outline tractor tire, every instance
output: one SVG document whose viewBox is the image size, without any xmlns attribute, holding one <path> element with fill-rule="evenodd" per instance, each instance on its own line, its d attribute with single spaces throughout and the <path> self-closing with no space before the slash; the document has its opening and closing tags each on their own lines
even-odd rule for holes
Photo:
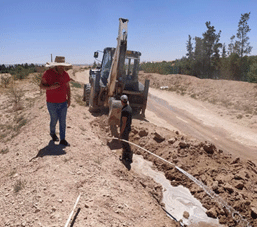
<svg viewBox="0 0 257 228">
<path fill-rule="evenodd" d="M 94 112 L 98 111 L 98 108 L 95 103 L 95 88 L 94 83 L 93 81 L 91 86 L 90 86 L 89 101 L 89 110 L 90 112 Z"/>
<path fill-rule="evenodd" d="M 84 87 L 83 97 L 83 101 L 87 102 L 86 103 L 86 107 L 87 106 L 89 105 L 89 101 L 90 95 L 91 85 L 89 84 L 85 84 Z"/>
</svg>

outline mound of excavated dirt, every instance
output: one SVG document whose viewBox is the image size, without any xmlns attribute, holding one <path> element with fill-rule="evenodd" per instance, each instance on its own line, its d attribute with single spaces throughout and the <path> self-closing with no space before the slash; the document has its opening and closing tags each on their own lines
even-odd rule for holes
<svg viewBox="0 0 257 228">
<path fill-rule="evenodd" d="M 245 225 L 257 226 L 257 199 L 256 195 L 257 191 L 257 167 L 252 161 L 244 162 L 239 158 L 233 159 L 230 156 L 223 154 L 223 151 L 217 149 L 214 145 L 207 142 L 200 142 L 194 139 L 187 138 L 178 132 L 172 132 L 164 128 L 161 128 L 143 120 L 133 119 L 133 126 L 130 141 L 160 156 L 173 164 L 173 166 L 138 148 L 132 145 L 133 151 L 137 154 L 143 155 L 144 158 L 153 162 L 159 170 L 163 171 L 166 177 L 170 182 L 174 186 L 182 185 L 188 188 L 195 197 L 201 201 L 203 205 L 207 210 L 206 214 L 210 217 L 219 219 L 220 224 L 228 226 L 247 226 Z M 215 197 L 211 198 L 203 188 L 198 185 L 175 167 L 179 167 L 203 183 Z M 108 129 L 106 117 L 99 117 L 98 121 L 100 128 L 99 134 L 104 137 Z M 232 215 L 235 209 L 240 215 Z M 228 210 L 231 206 L 234 210 Z M 238 218 L 241 216 L 246 220 Z M 228 207 L 224 207 L 227 203 Z"/>
</svg>

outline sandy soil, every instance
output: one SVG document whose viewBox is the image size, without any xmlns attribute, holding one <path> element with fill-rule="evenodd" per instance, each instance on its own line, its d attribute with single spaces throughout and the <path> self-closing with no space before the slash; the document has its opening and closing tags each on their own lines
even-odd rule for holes
<svg viewBox="0 0 257 228">
<path fill-rule="evenodd" d="M 82 70 L 84 69 L 80 66 L 74 66 L 73 69 L 69 70 L 68 72 L 71 78 L 77 82 L 84 84 L 89 83 L 89 70 Z"/>
<path fill-rule="evenodd" d="M 68 111 L 67 124 L 67 140 L 71 143 L 70 147 L 64 148 L 52 142 L 48 133 L 49 129 L 49 117 L 45 103 L 45 96 L 29 79 L 21 82 L 17 85 L 24 93 L 20 109 L 14 108 L 11 98 L 6 89 L 1 89 L 0 106 L 1 124 L 0 155 L 2 163 L 1 168 L 0 207 L 2 212 L 0 216 L 0 226 L 64 226 L 79 194 L 81 198 L 76 209 L 80 209 L 73 226 L 178 226 L 179 224 L 169 218 L 162 209 L 161 199 L 162 195 L 161 187 L 145 176 L 133 170 L 133 162 L 130 171 L 118 160 L 121 152 L 120 145 L 117 141 L 106 139 L 110 134 L 106 116 L 104 112 L 92 115 L 82 102 L 82 88 L 72 87 L 72 104 Z M 202 202 L 207 211 L 208 216 L 219 219 L 220 223 L 227 226 L 242 226 L 246 225 L 257 226 L 257 167 L 254 161 L 224 151 L 212 144 L 196 138 L 169 124 L 154 111 L 147 110 L 146 119 L 134 118 L 131 136 L 131 141 L 139 145 L 171 162 L 174 165 L 168 165 L 138 148 L 133 146 L 134 152 L 153 162 L 160 171 L 161 169 L 174 186 L 183 185 L 190 189 L 191 193 Z M 256 101 L 250 97 L 255 95 L 256 88 L 254 84 L 226 83 L 227 92 L 222 99 L 231 99 L 231 104 L 237 107 L 236 112 L 231 105 L 226 106 L 219 99 L 221 85 L 216 81 L 197 79 L 193 77 L 176 75 L 172 77 L 140 73 L 140 79 L 150 78 L 152 88 L 150 92 L 161 99 L 169 101 L 169 105 L 173 106 L 174 91 L 177 98 L 178 109 L 185 109 L 190 113 L 194 113 L 192 118 L 204 120 L 206 125 L 211 122 L 216 114 L 224 119 L 254 132 L 254 127 L 256 123 Z M 214 192 L 219 201 L 225 202 L 227 207 L 218 203 L 216 199 L 210 197 L 206 192 L 176 168 L 181 168 L 199 180 L 208 187 L 209 191 Z M 85 76 L 89 71 L 68 72 L 74 80 L 85 83 Z M 171 88 L 173 84 L 184 89 L 164 91 L 154 90 L 165 84 Z M 201 117 L 201 113 L 206 104 L 213 117 L 208 119 L 209 113 Z M 234 209 L 238 212 L 239 216 L 230 214 Z M 191 112 L 189 105 L 194 102 Z M 251 114 L 248 107 L 252 108 Z M 232 92 L 237 91 L 238 95 Z"/>
</svg>

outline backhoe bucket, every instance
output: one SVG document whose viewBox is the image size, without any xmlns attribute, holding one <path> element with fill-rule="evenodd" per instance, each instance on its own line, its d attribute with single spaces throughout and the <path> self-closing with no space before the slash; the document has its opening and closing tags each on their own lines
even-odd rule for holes
<svg viewBox="0 0 257 228">
<path fill-rule="evenodd" d="M 109 125 L 118 125 L 120 124 L 120 120 L 122 105 L 120 100 L 116 100 L 115 98 L 111 97 L 109 100 L 109 114 L 108 121 Z"/>
</svg>

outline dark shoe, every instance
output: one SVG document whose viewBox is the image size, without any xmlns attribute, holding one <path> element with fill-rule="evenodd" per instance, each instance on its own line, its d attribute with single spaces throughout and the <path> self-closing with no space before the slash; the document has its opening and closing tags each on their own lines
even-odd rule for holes
<svg viewBox="0 0 257 228">
<path fill-rule="evenodd" d="M 59 141 L 59 138 L 55 135 L 57 134 L 51 134 L 52 140 L 55 142 Z"/>
<path fill-rule="evenodd" d="M 123 163 L 125 167 L 129 170 L 131 169 L 131 167 L 130 163 L 127 158 L 124 158 L 120 157 L 119 160 Z"/>
<path fill-rule="evenodd" d="M 71 145 L 64 139 L 63 138 L 60 142 L 60 145 L 69 146 Z"/>
<path fill-rule="evenodd" d="M 127 160 L 130 164 L 134 162 L 133 161 L 132 159 L 127 159 Z"/>
<path fill-rule="evenodd" d="M 125 161 L 126 159 L 121 156 L 119 158 L 120 161 Z"/>
<path fill-rule="evenodd" d="M 126 163 L 131 163 L 129 164 L 133 163 L 133 160 L 129 158 L 120 156 L 119 160 Z"/>
</svg>

